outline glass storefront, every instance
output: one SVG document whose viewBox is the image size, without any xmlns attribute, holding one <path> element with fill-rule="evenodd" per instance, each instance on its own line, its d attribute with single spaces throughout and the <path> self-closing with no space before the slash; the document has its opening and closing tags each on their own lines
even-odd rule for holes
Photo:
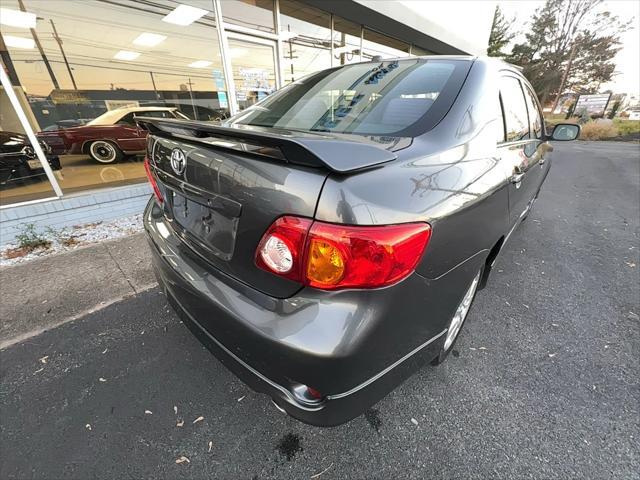
<svg viewBox="0 0 640 480">
<path fill-rule="evenodd" d="M 230 34 L 228 42 L 237 100 L 239 109 L 241 110 L 256 103 L 275 91 L 276 87 L 275 67 L 276 55 L 276 41 L 263 40 L 242 35 Z"/>
<path fill-rule="evenodd" d="M 289 83 L 309 74 L 332 66 L 331 53 L 331 15 L 320 10 L 289 0 L 280 0 L 280 25 L 282 38 L 286 39 L 283 43 L 282 61 L 284 74 L 283 79 L 285 83 Z"/>
<path fill-rule="evenodd" d="M 7 91 L 1 86 L 0 91 L 0 142 L 0 205 L 4 205 L 26 201 L 54 197 L 55 193 L 51 184 L 47 178 L 33 144 L 26 135 L 25 129 L 16 112 L 11 102 Z M 60 173 L 60 165 L 58 159 L 44 152 L 49 158 L 50 164 L 56 175 Z M 16 100 L 21 93 L 19 89 L 15 87 Z"/>
<path fill-rule="evenodd" d="M 389 58 L 405 57 L 409 56 L 410 47 L 409 44 L 377 32 L 364 28 L 363 33 L 363 61 L 369 60 L 375 56 L 379 56 L 384 59 Z"/>
<path fill-rule="evenodd" d="M 360 25 L 353 23 L 334 15 L 333 23 L 334 66 L 360 62 L 361 60 L 361 37 L 362 29 Z"/>
<path fill-rule="evenodd" d="M 64 194 L 81 190 L 140 182 L 145 179 L 141 156 L 146 133 L 136 126 L 133 116 L 152 116 L 218 122 L 264 98 L 283 85 L 325 68 L 368 60 L 378 55 L 386 58 L 425 54 L 421 49 L 295 0 L 95 0 L 2 0 L 0 54 L 29 123 L 57 167 L 52 178 Z M 0 204 L 4 205 L 52 196 L 55 190 L 45 174 L 26 181 L 0 181 Z M 0 131 L 21 134 L 25 131 L 16 121 L 3 91 Z"/>
</svg>

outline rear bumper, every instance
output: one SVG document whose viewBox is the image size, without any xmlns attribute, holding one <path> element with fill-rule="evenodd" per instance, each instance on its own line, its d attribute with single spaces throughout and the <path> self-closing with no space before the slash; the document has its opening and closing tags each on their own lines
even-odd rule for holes
<svg viewBox="0 0 640 480">
<path fill-rule="evenodd" d="M 290 298 L 280 299 L 270 297 L 221 273 L 208 265 L 177 238 L 152 198 L 145 212 L 144 221 L 152 251 L 154 270 L 171 304 L 200 341 L 230 370 L 253 389 L 270 396 L 278 406 L 297 419 L 313 425 L 330 426 L 341 424 L 361 414 L 440 351 L 448 321 L 459 300 L 453 283 L 464 281 L 465 272 L 475 273 L 474 267 L 460 268 L 433 282 L 414 274 L 396 286 L 381 290 L 326 292 L 305 288 Z M 312 387 L 326 396 L 320 404 L 312 405 L 299 401 L 292 389 L 300 384 Z"/>
</svg>

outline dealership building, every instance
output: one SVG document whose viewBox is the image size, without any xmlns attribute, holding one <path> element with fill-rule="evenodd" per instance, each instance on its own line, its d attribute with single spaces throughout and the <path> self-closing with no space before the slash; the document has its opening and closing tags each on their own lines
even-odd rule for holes
<svg viewBox="0 0 640 480">
<path fill-rule="evenodd" d="M 97 118 L 121 118 L 104 114 L 113 110 L 143 107 L 168 107 L 191 119 L 218 122 L 256 103 L 280 87 L 316 71 L 345 64 L 380 59 L 429 55 L 485 54 L 495 4 L 491 2 L 431 2 L 355 0 L 2 0 L 0 13 L 2 77 L 0 96 L 0 131 L 6 144 L 25 142 L 21 152 L 27 165 L 19 172 L 7 163 L 4 149 L 0 154 L 0 245 L 10 243 L 23 224 L 33 223 L 40 227 L 58 228 L 139 214 L 150 195 L 141 155 L 119 155 L 116 162 L 98 162 L 86 152 L 58 152 L 59 164 L 50 169 L 49 135 L 44 137 L 46 143 L 34 142 L 35 134 L 64 135 L 65 128 L 81 127 Z M 473 8 L 474 15 L 459 16 L 459 10 Z"/>
</svg>

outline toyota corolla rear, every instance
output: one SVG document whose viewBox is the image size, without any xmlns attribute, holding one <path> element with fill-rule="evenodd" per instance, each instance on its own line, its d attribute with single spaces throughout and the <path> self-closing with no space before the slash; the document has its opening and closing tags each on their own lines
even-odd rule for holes
<svg viewBox="0 0 640 480">
<path fill-rule="evenodd" d="M 323 222 L 314 217 L 327 181 L 335 186 L 350 175 L 379 176 L 402 155 L 411 151 L 412 138 L 439 121 L 450 108 L 470 67 L 471 61 L 416 59 L 353 65 L 321 72 L 291 85 L 231 119 L 226 126 L 178 120 L 138 119 L 149 132 L 145 167 L 154 192 L 143 217 L 153 253 L 154 269 L 168 299 L 190 328 L 223 363 L 251 387 L 270 396 L 279 408 L 302 421 L 318 425 L 336 425 L 359 415 L 414 371 L 417 364 L 435 357 L 446 330 L 444 323 L 451 314 L 446 292 L 456 278 L 429 280 L 415 272 L 429 246 L 432 229 L 426 219 L 381 226 L 375 220 L 376 205 L 335 204 L 341 223 Z M 370 209 L 371 224 L 351 224 L 349 209 Z"/>
</svg>

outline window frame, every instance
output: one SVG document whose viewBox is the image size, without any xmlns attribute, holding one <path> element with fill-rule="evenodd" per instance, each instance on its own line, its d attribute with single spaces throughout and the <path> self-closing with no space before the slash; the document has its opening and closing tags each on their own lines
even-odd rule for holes
<svg viewBox="0 0 640 480">
<path fill-rule="evenodd" d="M 521 79 L 521 85 L 524 91 L 525 98 L 525 102 L 527 105 L 527 109 L 529 118 L 530 130 L 530 136 L 532 140 L 544 141 L 546 134 L 544 117 L 542 111 L 539 101 L 532 88 L 527 82 Z M 535 130 L 533 127 L 533 122 L 529 110 L 529 106 L 527 100 L 526 102 L 527 92 L 531 98 L 533 102 L 533 106 L 536 110 L 538 114 L 540 121 L 540 137 L 535 136 Z"/>
<path fill-rule="evenodd" d="M 500 79 L 509 77 L 518 81 L 525 106 L 525 110 L 527 114 L 528 136 L 530 138 L 509 141 L 507 138 L 507 122 L 502 95 L 499 83 L 498 88 L 503 119 L 504 141 L 499 143 L 500 146 L 507 145 L 513 145 L 531 141 L 531 124 L 523 84 L 523 78 L 515 72 L 511 70 L 500 70 L 499 73 Z"/>
</svg>

